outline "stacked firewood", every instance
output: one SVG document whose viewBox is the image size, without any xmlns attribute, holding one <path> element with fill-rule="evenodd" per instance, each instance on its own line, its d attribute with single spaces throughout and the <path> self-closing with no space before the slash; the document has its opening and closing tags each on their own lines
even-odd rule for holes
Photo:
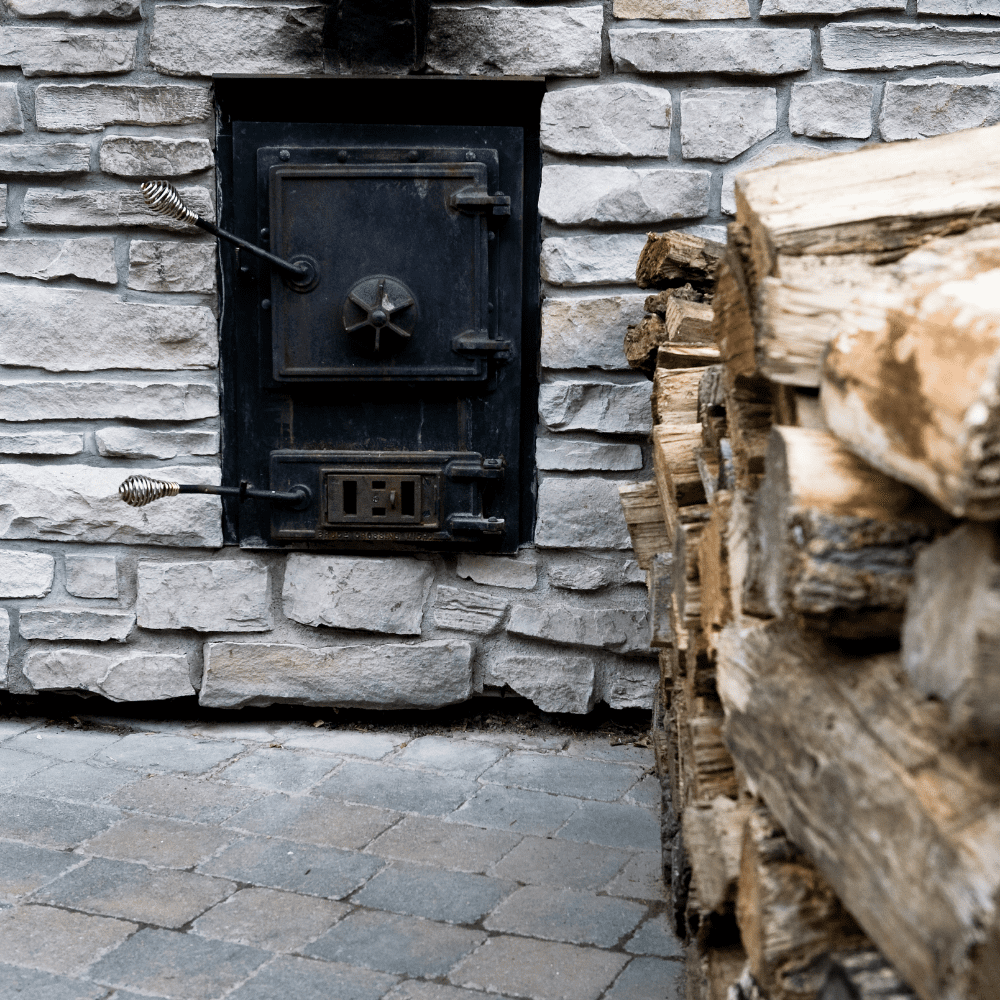
<svg viewBox="0 0 1000 1000">
<path fill-rule="evenodd" d="M 653 739 L 676 813 L 666 821 L 665 863 L 676 930 L 689 941 L 690 996 L 714 1000 L 826 1000 L 919 997 L 923 1000 L 982 1000 L 996 996 L 1000 954 L 1000 557 L 1000 303 L 1000 126 L 785 164 L 745 174 L 736 182 L 737 216 L 725 245 L 674 253 L 675 235 L 649 238 L 637 271 L 659 294 L 646 301 L 652 316 L 629 334 L 626 351 L 639 367 L 653 355 L 653 482 L 623 489 L 622 505 L 649 585 L 653 644 L 662 666 Z M 679 339 L 656 303 L 679 295 L 712 298 L 711 340 L 698 344 L 698 366 L 676 364 Z M 694 259 L 704 260 L 698 282 L 690 274 Z"/>
</svg>

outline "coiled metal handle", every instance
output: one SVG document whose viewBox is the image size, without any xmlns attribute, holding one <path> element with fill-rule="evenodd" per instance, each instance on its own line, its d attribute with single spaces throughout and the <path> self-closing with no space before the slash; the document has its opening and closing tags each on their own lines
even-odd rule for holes
<svg viewBox="0 0 1000 1000">
<path fill-rule="evenodd" d="M 150 209 L 160 214 L 179 221 L 196 225 L 200 217 L 184 203 L 177 190 L 170 182 L 163 180 L 142 182 L 141 188 L 145 202 Z"/>
<path fill-rule="evenodd" d="M 255 488 L 245 480 L 238 486 L 221 486 L 202 484 L 180 484 L 139 475 L 135 475 L 127 478 L 119 487 L 119 495 L 124 502 L 135 507 L 144 506 L 158 499 L 185 494 L 231 496 L 243 501 L 249 498 L 263 499 L 274 502 L 293 504 L 293 509 L 305 509 L 311 504 L 312 492 L 305 484 L 296 484 L 287 491 L 277 491 Z"/>
<path fill-rule="evenodd" d="M 180 485 L 174 482 L 159 480 L 139 475 L 135 475 L 127 478 L 119 487 L 119 495 L 124 502 L 135 507 L 141 507 L 161 498 L 178 495 L 180 491 Z"/>
</svg>

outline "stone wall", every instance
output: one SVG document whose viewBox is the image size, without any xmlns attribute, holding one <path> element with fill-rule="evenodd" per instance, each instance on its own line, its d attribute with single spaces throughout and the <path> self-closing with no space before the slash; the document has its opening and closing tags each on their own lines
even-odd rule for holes
<svg viewBox="0 0 1000 1000">
<path fill-rule="evenodd" d="M 133 511 L 116 499 L 117 484 L 130 472 L 200 482 L 220 481 L 214 243 L 146 212 L 136 182 L 150 176 L 172 176 L 194 209 L 211 216 L 214 196 L 212 73 L 324 73 L 323 5 L 79 0 L 7 0 L 0 22 L 0 494 L 0 675 L 14 692 L 73 688 L 123 700 L 192 696 L 219 706 L 286 701 L 384 706 L 445 704 L 507 686 L 548 711 L 585 712 L 600 700 L 614 707 L 649 706 L 657 668 L 649 653 L 644 592 L 617 503 L 618 484 L 648 477 L 649 383 L 626 368 L 620 346 L 625 326 L 641 316 L 644 295 L 631 285 L 645 230 L 684 226 L 717 238 L 733 207 L 733 174 L 750 165 L 994 123 L 1000 108 L 1000 7 L 995 0 L 618 0 L 612 4 L 458 5 L 431 8 L 426 71 L 445 74 L 543 75 L 550 83 L 542 108 L 543 303 L 538 438 L 538 515 L 534 546 L 515 558 L 276 555 L 223 548 L 218 500 L 194 496 Z"/>
</svg>

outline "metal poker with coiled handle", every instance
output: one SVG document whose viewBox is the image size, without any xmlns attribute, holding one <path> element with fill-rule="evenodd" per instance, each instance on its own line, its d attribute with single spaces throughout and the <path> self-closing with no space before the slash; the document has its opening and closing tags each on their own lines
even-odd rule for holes
<svg viewBox="0 0 1000 1000">
<path fill-rule="evenodd" d="M 119 495 L 124 502 L 135 507 L 142 507 L 156 500 L 181 494 L 202 494 L 236 496 L 242 501 L 248 498 L 256 498 L 289 503 L 296 509 L 305 509 L 311 501 L 311 491 L 304 485 L 297 485 L 287 492 L 267 490 L 255 488 L 245 481 L 238 486 L 222 486 L 195 484 L 182 484 L 134 474 L 122 482 L 119 488 Z"/>
</svg>

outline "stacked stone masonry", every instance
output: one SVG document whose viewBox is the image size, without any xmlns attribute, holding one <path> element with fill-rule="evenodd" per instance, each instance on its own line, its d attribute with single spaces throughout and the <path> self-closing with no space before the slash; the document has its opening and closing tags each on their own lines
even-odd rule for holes
<svg viewBox="0 0 1000 1000">
<path fill-rule="evenodd" d="M 552 712 L 650 705 L 657 669 L 649 654 L 645 593 L 618 504 L 618 485 L 650 478 L 648 381 L 625 364 L 621 336 L 644 309 L 633 271 L 647 231 L 682 227 L 719 239 L 734 208 L 733 177 L 747 167 L 996 123 L 1000 118 L 1000 4 L 991 0 L 632 0 L 432 6 L 424 71 L 436 74 L 546 77 L 548 89 L 541 108 L 543 280 L 537 443 L 537 519 L 533 544 L 514 557 L 278 555 L 222 547 L 219 501 L 203 496 L 133 511 L 116 499 L 117 484 L 131 472 L 217 484 L 220 442 L 215 245 L 206 235 L 147 213 L 136 185 L 145 177 L 170 176 L 196 211 L 211 218 L 215 195 L 213 74 L 332 74 L 321 46 L 325 4 L 96 0 L 7 0 L 0 28 L 0 668 L 1 685 L 18 692 L 75 689 L 121 700 L 192 697 L 220 707 L 286 701 L 392 707 L 441 705 L 508 688 Z"/>
</svg>

